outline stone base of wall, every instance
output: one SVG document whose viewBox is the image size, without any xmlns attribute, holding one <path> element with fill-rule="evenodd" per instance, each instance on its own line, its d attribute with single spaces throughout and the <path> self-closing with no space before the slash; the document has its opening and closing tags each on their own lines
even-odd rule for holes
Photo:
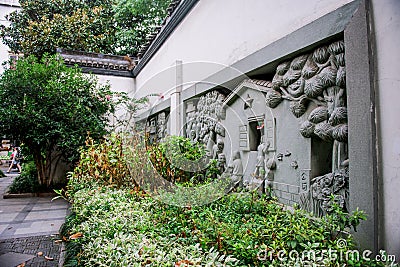
<svg viewBox="0 0 400 267">
<path fill-rule="evenodd" d="M 273 191 L 273 195 L 277 197 L 279 202 L 283 204 L 292 206 L 295 204 L 299 204 L 299 196 L 300 188 L 301 187 L 288 184 L 273 182 L 272 187 Z"/>
</svg>

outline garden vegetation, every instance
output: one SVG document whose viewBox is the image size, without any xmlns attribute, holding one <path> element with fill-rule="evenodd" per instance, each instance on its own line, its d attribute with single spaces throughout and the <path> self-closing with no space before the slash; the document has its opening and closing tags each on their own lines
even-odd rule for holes
<svg viewBox="0 0 400 267">
<path fill-rule="evenodd" d="M 347 252 L 356 249 L 357 245 L 353 237 L 349 232 L 351 228 L 355 229 L 366 216 L 360 210 L 349 214 L 345 213 L 335 204 L 331 213 L 319 219 L 297 208 L 288 209 L 266 195 L 260 196 L 256 193 L 237 190 L 207 205 L 180 207 L 157 201 L 137 186 L 137 179 L 146 179 L 138 172 L 133 176 L 127 176 L 129 169 L 124 161 L 121 137 L 114 135 L 101 143 L 88 142 L 86 148 L 81 150 L 81 161 L 71 174 L 67 189 L 61 193 L 72 203 L 72 212 L 62 229 L 62 234 L 68 248 L 65 266 L 303 266 L 365 266 L 391 266 L 386 263 L 366 260 L 352 256 Z M 136 169 L 140 171 L 147 162 L 146 150 L 140 145 L 140 137 L 130 144 L 137 153 Z M 321 256 L 320 251 L 336 250 L 336 257 Z M 302 252 L 313 251 L 317 253 L 315 258 L 311 253 L 301 258 Z M 288 257 L 289 253 L 300 256 L 295 259 Z"/>
<path fill-rule="evenodd" d="M 128 101 L 126 94 L 111 92 L 109 84 L 100 84 L 94 75 L 84 75 L 78 67 L 67 67 L 57 55 L 52 56 L 44 55 L 41 59 L 31 56 L 26 57 L 17 61 L 12 68 L 7 69 L 0 77 L 0 123 L 0 132 L 24 144 L 24 155 L 32 155 L 37 172 L 39 185 L 50 186 L 56 183 L 61 183 L 66 174 L 58 172 L 61 166 L 67 166 L 74 163 L 79 157 L 79 147 L 85 144 L 86 137 L 89 133 L 92 138 L 100 139 L 107 133 L 110 116 L 115 111 L 117 106 Z"/>
</svg>

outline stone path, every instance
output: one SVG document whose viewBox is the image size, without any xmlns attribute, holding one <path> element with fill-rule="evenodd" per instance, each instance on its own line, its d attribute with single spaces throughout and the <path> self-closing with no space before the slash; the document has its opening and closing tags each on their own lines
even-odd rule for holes
<svg viewBox="0 0 400 267">
<path fill-rule="evenodd" d="M 59 199 L 52 201 L 51 197 L 40 197 L 21 198 L 3 199 L 3 196 L 8 186 L 12 183 L 13 179 L 17 176 L 17 172 L 13 172 L 4 178 L 0 178 L 0 267 L 15 267 L 22 263 L 26 262 L 26 266 L 58 266 L 59 257 L 61 249 L 61 243 L 53 242 L 59 238 L 57 234 L 61 225 L 65 220 L 68 210 L 68 204 L 64 199 Z M 52 260 L 45 260 L 44 255 L 54 259 Z M 38 256 L 37 252 L 42 252 L 43 256 Z"/>
<path fill-rule="evenodd" d="M 55 237 L 49 236 L 34 236 L 32 237 L 25 237 L 1 240 L 0 241 L 0 266 L 4 267 L 11 266 L 16 266 L 25 262 L 26 262 L 25 267 L 33 267 L 46 266 L 51 267 L 59 265 L 59 260 L 61 249 L 61 243 L 54 243 Z M 46 260 L 44 256 L 50 257 L 52 260 Z M 37 255 L 40 251 L 41 256 Z"/>
</svg>

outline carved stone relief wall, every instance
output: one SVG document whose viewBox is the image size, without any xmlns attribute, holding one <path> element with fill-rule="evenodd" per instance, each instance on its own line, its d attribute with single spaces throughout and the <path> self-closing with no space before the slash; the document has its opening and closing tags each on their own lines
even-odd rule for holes
<svg viewBox="0 0 400 267">
<path fill-rule="evenodd" d="M 210 160 L 216 160 L 221 173 L 230 177 L 234 183 L 248 189 L 259 186 L 263 192 L 272 191 L 283 204 L 291 205 L 298 203 L 302 208 L 310 211 L 319 216 L 329 212 L 333 200 L 346 210 L 348 206 L 348 163 L 347 139 L 346 76 L 343 41 L 338 41 L 319 47 L 310 53 L 301 55 L 279 64 L 274 72 L 272 81 L 247 79 L 243 81 L 227 96 L 217 91 L 211 91 L 199 97 L 186 100 L 184 104 L 185 125 L 183 134 L 193 142 L 203 143 L 207 151 L 207 155 Z M 165 113 L 159 113 L 148 121 L 149 134 L 156 140 L 161 140 L 166 134 Z"/>
<path fill-rule="evenodd" d="M 148 134 L 149 141 L 150 143 L 154 143 L 159 142 L 165 137 L 168 135 L 168 131 L 167 118 L 168 115 L 166 111 L 162 111 L 152 116 L 147 120 L 145 129 L 147 136 Z"/>
<path fill-rule="evenodd" d="M 329 212 L 332 203 L 330 197 L 333 193 L 335 197 L 334 201 L 344 208 L 348 207 L 348 168 L 347 137 L 348 133 L 346 99 L 346 74 L 344 56 L 344 41 L 338 41 L 318 48 L 311 53 L 299 56 L 290 61 L 284 62 L 277 67 L 275 75 L 272 81 L 272 88 L 266 93 L 266 102 L 269 107 L 275 108 L 283 101 L 290 101 L 290 110 L 295 117 L 299 118 L 303 116 L 311 105 L 313 108 L 299 128 L 300 134 L 306 138 L 319 138 L 326 142 L 333 143 L 331 150 L 332 160 L 331 172 L 315 177 L 311 177 L 311 181 L 305 181 L 309 179 L 305 173 L 301 176 L 302 190 L 300 197 L 300 204 L 303 208 L 311 211 L 318 216 Z"/>
<path fill-rule="evenodd" d="M 267 108 L 265 101 L 265 94 L 270 83 L 266 81 L 248 79 L 241 82 L 227 97 L 222 105 L 222 111 L 223 117 L 221 117 L 220 124 L 229 135 L 226 133 L 224 154 L 229 161 L 225 175 L 232 177 L 232 182 L 246 189 L 252 189 L 258 187 L 263 191 L 265 184 L 270 185 L 274 179 L 274 171 L 276 167 L 275 150 L 276 152 L 275 127 L 275 120 L 271 114 L 266 112 Z"/>
<path fill-rule="evenodd" d="M 190 139 L 193 142 L 199 142 L 204 144 L 206 148 L 208 158 L 217 160 L 219 168 L 223 173 L 226 169 L 226 158 L 224 152 L 224 142 L 225 132 L 224 128 L 220 126 L 220 121 L 223 116 L 222 108 L 221 109 L 225 96 L 217 91 L 212 91 L 195 100 L 186 101 L 186 123 L 185 127 L 186 137 Z"/>
</svg>

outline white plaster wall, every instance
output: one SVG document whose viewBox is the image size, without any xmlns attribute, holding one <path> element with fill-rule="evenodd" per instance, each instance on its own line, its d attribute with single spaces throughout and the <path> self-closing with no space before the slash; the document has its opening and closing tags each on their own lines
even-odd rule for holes
<svg viewBox="0 0 400 267">
<path fill-rule="evenodd" d="M 197 4 L 176 29 L 137 77 L 137 96 L 143 96 L 149 93 L 165 93 L 174 87 L 175 83 L 173 68 L 176 60 L 182 60 L 184 65 L 183 70 L 183 81 L 186 85 L 203 79 L 225 66 L 230 65 L 307 24 L 353 0 L 309 0 L 305 1 L 283 0 L 201 0 Z M 159 75 L 160 71 L 165 73 Z"/>
<path fill-rule="evenodd" d="M 134 87 L 134 79 L 131 77 L 126 77 L 102 75 L 96 74 L 97 79 L 98 78 L 100 83 L 104 84 L 109 83 L 112 91 L 119 92 L 131 93 Z"/>
<path fill-rule="evenodd" d="M 8 26 L 10 22 L 6 20 L 5 16 L 10 13 L 20 8 L 16 6 L 4 5 L 1 3 L 7 3 L 7 1 L 0 1 L 0 24 Z M 8 60 L 9 58 L 9 48 L 3 44 L 2 40 L 0 40 L 0 74 L 3 73 L 4 69 L 2 64 L 3 62 Z"/>
<path fill-rule="evenodd" d="M 130 96 L 135 85 L 135 80 L 131 77 L 110 76 L 106 75 L 99 75 L 97 74 L 96 76 L 101 84 L 110 84 L 110 87 L 113 92 L 123 92 L 129 94 Z M 110 116 L 110 124 L 111 128 L 114 128 L 117 122 L 116 118 L 127 120 L 131 119 L 130 114 L 128 114 L 126 109 L 124 107 L 120 107 L 114 112 L 113 116 Z"/>
<path fill-rule="evenodd" d="M 383 224 L 380 228 L 380 234 L 385 248 L 389 254 L 395 254 L 398 262 L 400 259 L 400 155 L 400 107 L 399 103 L 400 95 L 400 80 L 399 76 L 400 64 L 400 54 L 399 50 L 400 38 L 400 1 L 396 0 L 372 0 L 374 28 L 376 36 L 375 40 L 376 44 L 376 57 L 377 61 L 376 70 L 376 84 L 378 89 L 377 96 L 378 126 L 378 136 L 380 147 L 381 172 L 379 176 L 381 180 L 381 192 L 382 198 L 380 204 L 380 212 L 381 220 Z"/>
</svg>

